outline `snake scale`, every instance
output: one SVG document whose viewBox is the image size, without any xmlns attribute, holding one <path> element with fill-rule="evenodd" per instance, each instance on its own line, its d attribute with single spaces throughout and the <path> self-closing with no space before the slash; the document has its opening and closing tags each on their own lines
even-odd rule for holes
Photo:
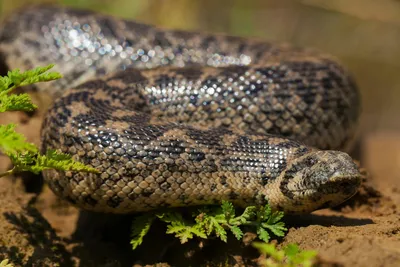
<svg viewBox="0 0 400 267">
<path fill-rule="evenodd" d="M 71 154 L 73 158 L 96 168 L 101 173 L 95 174 L 49 170 L 43 174 L 50 187 L 57 195 L 84 209 L 100 212 L 121 213 L 138 212 L 161 208 L 219 204 L 221 200 L 228 200 L 240 206 L 269 203 L 273 209 L 294 213 L 306 213 L 321 208 L 335 206 L 354 195 L 360 184 L 360 173 L 350 156 L 342 151 L 354 136 L 360 109 L 360 97 L 355 84 L 349 74 L 333 57 L 315 50 L 236 37 L 164 29 L 83 10 L 52 6 L 38 6 L 14 13 L 4 21 L 0 36 L 0 52 L 5 65 L 10 69 L 21 67 L 26 69 L 51 63 L 64 75 L 62 79 L 37 86 L 41 93 L 52 95 L 55 100 L 44 120 L 41 133 L 43 150 L 54 149 Z"/>
</svg>

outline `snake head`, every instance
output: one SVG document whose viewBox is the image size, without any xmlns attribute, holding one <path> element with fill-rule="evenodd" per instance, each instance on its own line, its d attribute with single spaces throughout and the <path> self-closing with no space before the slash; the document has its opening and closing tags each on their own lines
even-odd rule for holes
<svg viewBox="0 0 400 267">
<path fill-rule="evenodd" d="M 312 151 L 294 160 L 287 167 L 285 171 L 281 174 L 279 188 L 282 195 L 277 197 L 278 201 L 275 203 L 285 203 L 277 205 L 275 207 L 288 213 L 307 213 L 318 209 L 334 207 L 353 196 L 357 191 L 361 182 L 361 175 L 358 167 L 349 155 L 343 152 L 335 151 Z M 274 201 L 270 199 L 270 204 L 274 207 Z"/>
</svg>

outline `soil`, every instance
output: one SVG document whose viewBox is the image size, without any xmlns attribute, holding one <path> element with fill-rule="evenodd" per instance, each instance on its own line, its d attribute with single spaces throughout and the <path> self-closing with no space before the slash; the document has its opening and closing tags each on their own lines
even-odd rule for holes
<svg viewBox="0 0 400 267">
<path fill-rule="evenodd" d="M 217 240 L 195 240 L 181 246 L 174 237 L 166 234 L 163 224 L 155 224 L 139 249 L 132 251 L 129 241 L 131 216 L 116 216 L 90 213 L 81 211 L 56 197 L 47 187 L 42 185 L 40 176 L 25 174 L 17 177 L 8 177 L 0 180 L 0 259 L 7 258 L 17 266 L 141 266 L 161 263 L 157 266 L 250 266 L 257 265 L 259 254 L 249 245 L 254 237 L 248 233 L 242 241 L 237 241 L 233 236 L 229 236 L 227 244 Z M 288 233 L 284 238 L 272 241 L 281 246 L 291 243 L 296 243 L 303 249 L 313 249 L 319 251 L 318 262 L 319 266 L 400 266 L 400 180 L 397 175 L 399 155 L 393 150 L 393 146 L 400 146 L 400 140 L 384 134 L 365 138 L 361 145 L 361 162 L 371 171 L 366 176 L 358 194 L 346 203 L 334 209 L 318 211 L 308 215 L 286 217 L 285 222 L 289 229 Z M 15 122 L 19 124 L 18 130 L 27 136 L 30 141 L 38 144 L 42 109 L 34 114 L 8 113 L 0 118 L 0 123 Z M 0 156 L 0 171 L 10 167 L 7 158 Z M 43 102 L 38 104 L 43 108 Z"/>
</svg>

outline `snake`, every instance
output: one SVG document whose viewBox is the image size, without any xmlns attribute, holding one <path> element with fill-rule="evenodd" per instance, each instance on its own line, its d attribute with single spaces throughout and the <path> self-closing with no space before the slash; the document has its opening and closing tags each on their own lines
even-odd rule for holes
<svg viewBox="0 0 400 267">
<path fill-rule="evenodd" d="M 160 209 L 206 205 L 217 205 L 226 199 L 239 207 L 269 204 L 272 209 L 292 213 L 309 213 L 318 209 L 333 207 L 352 197 L 359 189 L 361 176 L 357 166 L 346 150 L 355 138 L 361 107 L 359 90 L 349 71 L 333 56 L 312 48 L 303 48 L 290 44 L 269 42 L 261 39 L 230 36 L 216 33 L 194 32 L 162 28 L 91 11 L 66 7 L 41 5 L 14 12 L 3 21 L 0 34 L 0 51 L 2 64 L 8 69 L 21 68 L 27 69 L 54 63 L 55 69 L 63 74 L 63 78 L 47 83 L 38 84 L 33 87 L 39 94 L 51 96 L 53 102 L 44 119 L 41 130 L 41 145 L 43 151 L 51 149 L 71 155 L 73 159 L 95 168 L 99 173 L 52 170 L 43 171 L 44 179 L 55 194 L 84 210 L 120 214 L 143 212 Z"/>
</svg>

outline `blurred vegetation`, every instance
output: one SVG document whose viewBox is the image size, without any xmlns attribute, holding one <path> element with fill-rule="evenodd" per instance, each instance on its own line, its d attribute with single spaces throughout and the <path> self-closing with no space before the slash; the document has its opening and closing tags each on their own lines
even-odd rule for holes
<svg viewBox="0 0 400 267">
<path fill-rule="evenodd" d="M 328 1 L 320 0 L 163 0 L 13 0 L 1 0 L 1 15 L 6 15 L 15 9 L 29 4 L 46 3 L 53 3 L 95 10 L 121 17 L 134 19 L 164 27 L 217 32 L 221 32 L 233 35 L 254 36 L 270 40 L 289 42 L 302 46 L 313 46 L 335 55 L 352 71 L 359 85 L 363 98 L 363 116 L 361 122 L 362 133 L 366 134 L 380 130 L 391 131 L 400 130 L 400 121 L 396 119 L 400 109 L 400 54 L 400 1 L 388 0 L 334 0 Z"/>
</svg>

